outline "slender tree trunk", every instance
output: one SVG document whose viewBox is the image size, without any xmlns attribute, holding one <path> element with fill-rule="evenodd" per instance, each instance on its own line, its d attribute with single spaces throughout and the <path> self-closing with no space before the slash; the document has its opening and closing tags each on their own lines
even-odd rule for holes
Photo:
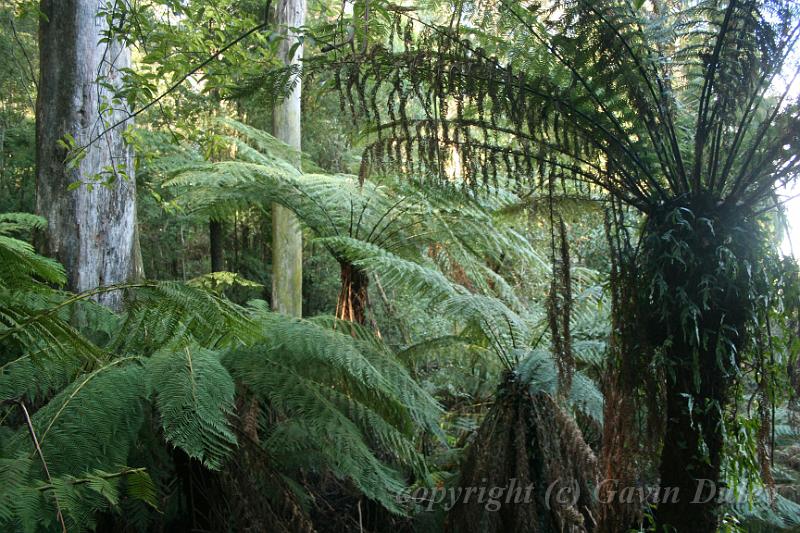
<svg viewBox="0 0 800 533">
<path fill-rule="evenodd" d="M 279 205 L 272 205 L 273 279 L 272 302 L 273 310 L 295 316 L 302 316 L 302 235 L 298 220 L 292 212 Z M 298 75 L 293 89 L 286 99 L 275 107 L 273 122 L 274 135 L 298 151 L 296 165 L 300 168 L 301 132 L 301 83 Z M 287 65 L 300 63 L 303 52 L 303 45 L 291 50 L 296 43 L 296 29 L 304 25 L 306 6 L 306 0 L 279 0 L 276 9 L 275 23 L 287 37 L 279 46 L 279 54 Z"/>
<path fill-rule="evenodd" d="M 130 51 L 117 41 L 98 45 L 107 26 L 106 18 L 97 16 L 98 1 L 94 0 L 41 0 L 40 45 L 40 80 L 37 101 L 37 212 L 48 219 L 48 228 L 43 245 L 45 253 L 58 259 L 66 268 L 69 289 L 79 291 L 126 281 L 143 275 L 136 226 L 136 193 L 133 172 L 133 153 L 121 136 L 129 121 L 103 134 L 106 127 L 128 116 L 128 110 L 118 102 L 112 102 L 112 92 L 97 83 L 98 78 L 109 84 L 120 84 L 121 70 L 130 66 Z M 87 146 L 82 152 L 79 164 L 71 166 L 65 162 L 69 152 L 59 141 L 71 135 L 78 147 Z M 121 293 L 116 292 L 99 295 L 98 301 L 117 310 L 121 304 Z"/>
<path fill-rule="evenodd" d="M 211 266 L 211 272 L 220 272 L 225 270 L 224 264 L 223 245 L 223 233 L 222 222 L 217 220 L 212 219 L 209 223 L 209 236 L 210 244 Z"/>
</svg>

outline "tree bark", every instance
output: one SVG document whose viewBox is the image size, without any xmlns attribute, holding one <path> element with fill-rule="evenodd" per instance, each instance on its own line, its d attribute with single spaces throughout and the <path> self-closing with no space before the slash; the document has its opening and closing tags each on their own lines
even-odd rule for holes
<svg viewBox="0 0 800 533">
<path fill-rule="evenodd" d="M 223 245 L 222 241 L 223 239 L 222 222 L 217 220 L 212 219 L 209 223 L 210 257 L 211 255 L 211 272 L 220 272 L 225 270 L 224 264 Z"/>
<path fill-rule="evenodd" d="M 42 0 L 39 42 L 40 54 L 40 81 L 36 107 L 37 163 L 37 212 L 49 220 L 43 246 L 44 252 L 60 261 L 66 268 L 69 290 L 80 291 L 123 282 L 143 276 L 136 227 L 136 195 L 132 150 L 125 142 L 122 135 L 129 121 L 103 134 L 106 127 L 129 116 L 128 109 L 106 88 L 97 83 L 98 79 L 113 85 L 121 83 L 122 69 L 130 67 L 130 51 L 119 41 L 98 44 L 108 27 L 106 18 L 97 16 L 97 0 Z M 68 165 L 66 161 L 69 150 L 58 142 L 68 136 L 74 138 L 76 147 L 85 147 L 77 165 Z M 99 294 L 97 300 L 115 310 L 121 306 L 121 292 Z"/>
<path fill-rule="evenodd" d="M 275 311 L 295 316 L 302 316 L 302 233 L 296 216 L 286 208 L 273 204 L 272 209 L 273 277 L 272 306 Z M 300 166 L 301 134 L 301 82 L 299 76 L 295 76 L 294 87 L 285 100 L 275 106 L 273 121 L 273 130 L 276 137 L 297 150 L 295 165 Z M 294 50 L 297 34 L 295 29 L 304 25 L 306 6 L 306 0 L 279 0 L 276 8 L 275 24 L 286 37 L 279 46 L 279 54 L 286 65 L 299 65 L 303 52 L 302 43 Z"/>
</svg>

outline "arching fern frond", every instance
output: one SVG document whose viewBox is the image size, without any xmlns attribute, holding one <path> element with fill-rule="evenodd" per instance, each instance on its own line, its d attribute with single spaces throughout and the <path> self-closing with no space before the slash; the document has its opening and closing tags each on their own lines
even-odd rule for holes
<svg viewBox="0 0 800 533">
<path fill-rule="evenodd" d="M 241 307 L 214 293 L 201 287 L 175 282 L 153 282 L 126 293 L 125 310 L 122 322 L 109 348 L 120 351 L 149 354 L 180 339 L 190 339 L 207 348 L 225 347 L 253 340 L 258 332 Z"/>
<path fill-rule="evenodd" d="M 420 298 L 432 301 L 441 301 L 446 298 L 467 291 L 463 287 L 450 281 L 439 271 L 416 262 L 401 258 L 390 252 L 370 243 L 347 237 L 332 237 L 319 240 L 341 257 L 367 271 L 377 273 L 387 287 L 401 286 L 418 294 Z"/>
<path fill-rule="evenodd" d="M 283 415 L 271 431 L 265 447 L 287 467 L 328 468 L 339 477 L 351 479 L 364 493 L 391 510 L 400 512 L 395 495 L 404 487 L 396 467 L 405 467 L 423 476 L 428 472 L 414 443 L 416 429 L 436 431 L 439 409 L 434 400 L 417 385 L 392 355 L 369 340 L 354 338 L 349 327 L 343 329 L 340 321 L 323 320 L 317 324 L 272 313 L 259 304 L 254 309 L 254 319 L 262 326 L 263 340 L 250 347 L 231 350 L 222 361 L 234 377 L 268 402 L 272 409 Z M 390 466 L 379 460 L 380 456 L 391 457 Z"/>
<path fill-rule="evenodd" d="M 190 457 L 197 459 L 210 469 L 219 469 L 237 443 L 229 418 L 233 416 L 235 386 L 233 380 L 221 363 L 218 353 L 192 343 L 178 343 L 163 348 L 151 356 L 146 363 L 148 389 L 153 396 L 160 417 L 165 439 L 171 444 L 182 449 Z"/>
</svg>

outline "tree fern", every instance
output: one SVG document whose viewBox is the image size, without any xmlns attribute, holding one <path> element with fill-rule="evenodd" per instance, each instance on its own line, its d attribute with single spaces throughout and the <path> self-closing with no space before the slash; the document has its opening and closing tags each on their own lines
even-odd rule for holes
<svg viewBox="0 0 800 533">
<path fill-rule="evenodd" d="M 223 137 L 236 150 L 234 159 L 212 163 L 198 163 L 197 158 L 188 158 L 183 164 L 171 158 L 158 169 L 167 178 L 164 184 L 180 193 L 181 203 L 189 210 L 206 213 L 213 218 L 224 217 L 242 208 L 255 205 L 265 209 L 275 202 L 293 211 L 341 264 L 353 263 L 339 239 L 352 239 L 351 247 L 360 241 L 413 261 L 418 261 L 420 247 L 430 247 L 435 264 L 448 275 L 467 276 L 470 284 L 485 292 L 498 292 L 518 309 L 520 305 L 506 280 L 486 264 L 487 260 L 500 266 L 506 260 L 518 260 L 541 266 L 545 264 L 527 240 L 510 225 L 504 224 L 496 214 L 518 201 L 517 195 L 499 188 L 491 199 L 458 195 L 447 189 L 383 178 L 374 182 L 359 180 L 352 176 L 299 173 L 286 159 L 288 148 L 267 134 L 231 120 L 224 120 L 224 126 L 233 129 L 240 137 Z"/>
<path fill-rule="evenodd" d="M 98 346 L 83 333 L 94 335 L 97 323 L 73 328 L 70 317 L 95 291 L 72 296 L 40 284 L 34 293 L 9 291 L 13 297 L 0 305 L 6 319 L 0 337 L 10 348 L 0 367 L 4 427 L 0 431 L 0 477 L 8 488 L 0 499 L 0 522 L 5 528 L 35 531 L 55 528 L 63 520 L 70 530 L 92 528 L 99 512 L 117 512 L 124 499 L 137 498 L 145 502 L 136 513 L 155 508 L 154 485 L 139 465 L 150 457 L 170 457 L 158 449 L 178 448 L 210 469 L 222 469 L 237 451 L 235 379 L 268 404 L 279 423 L 265 426 L 263 448 L 276 462 L 273 467 L 291 477 L 302 467 L 335 474 L 394 512 L 405 512 L 394 497 L 404 488 L 406 473 L 426 478 L 427 466 L 417 447 L 418 430 L 436 433 L 440 408 L 381 343 L 361 329 L 360 337 L 336 319 L 298 320 L 269 312 L 262 301 L 245 310 L 223 298 L 201 279 L 189 283 L 145 282 L 101 289 L 125 291 L 125 311 L 119 316 L 107 316 L 86 303 L 90 321 L 98 320 L 111 333 Z M 28 427 L 22 405 L 30 406 L 32 434 Z"/>
<path fill-rule="evenodd" d="M 443 274 L 439 270 L 426 265 L 399 257 L 392 253 L 377 246 L 355 239 L 347 237 L 330 237 L 319 240 L 338 254 L 354 264 L 370 272 L 379 274 L 382 281 L 389 287 L 402 286 L 418 294 L 420 298 L 432 301 L 440 301 L 452 295 L 466 291 L 463 287 L 452 282 Z"/>
<path fill-rule="evenodd" d="M 392 510 L 400 512 L 395 495 L 404 487 L 400 473 L 377 459 L 373 447 L 392 456 L 396 465 L 408 467 L 420 474 L 425 474 L 424 462 L 413 444 L 416 426 L 435 428 L 438 408 L 429 396 L 418 387 L 401 366 L 391 361 L 391 355 L 351 336 L 348 329 L 336 331 L 302 320 L 289 318 L 259 310 L 256 315 L 263 328 L 265 340 L 250 347 L 232 350 L 222 361 L 234 377 L 266 400 L 270 407 L 287 418 L 270 429 L 265 446 L 285 467 L 330 468 L 339 477 L 350 479 L 365 494 Z"/>
</svg>

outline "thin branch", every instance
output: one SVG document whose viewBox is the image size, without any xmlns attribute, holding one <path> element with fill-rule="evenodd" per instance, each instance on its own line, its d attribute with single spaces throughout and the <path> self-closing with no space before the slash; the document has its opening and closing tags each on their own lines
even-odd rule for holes
<svg viewBox="0 0 800 533">
<path fill-rule="evenodd" d="M 33 66 L 32 62 L 26 51 L 25 47 L 20 38 L 18 34 L 12 17 L 9 14 L 8 21 L 12 31 L 13 36 L 19 47 L 27 63 L 30 73 L 31 82 L 33 83 L 34 87 L 38 93 L 38 87 L 37 80 L 36 71 Z"/>
<path fill-rule="evenodd" d="M 105 134 L 135 117 L 157 104 L 164 98 L 175 90 L 181 85 L 190 77 L 218 58 L 222 54 L 252 34 L 266 27 L 268 23 L 262 23 L 247 31 L 225 45 L 195 67 L 189 71 L 167 89 L 143 106 L 136 110 L 129 113 L 127 117 L 119 120 L 107 127 L 85 145 L 80 148 L 73 157 L 77 156 L 87 149 L 93 144 L 102 138 Z"/>
<path fill-rule="evenodd" d="M 23 413 L 30 436 L 41 462 L 49 484 L 52 486 L 53 481 L 46 461 L 37 438 L 30 416 L 24 402 L 20 399 L 16 400 L 16 402 L 20 407 Z M 61 526 L 63 533 L 67 533 L 67 530 L 58 498 L 56 494 L 53 494 L 57 514 L 57 518 Z"/>
<path fill-rule="evenodd" d="M 781 201 L 778 201 L 776 196 L 773 199 L 773 204 L 760 210 L 756 211 L 752 216 L 756 217 L 763 214 L 773 210 L 780 209 L 788 203 L 796 199 L 800 198 L 800 192 L 791 196 L 783 198 Z M 789 237 L 789 229 L 784 220 L 785 229 L 787 233 L 787 237 Z"/>
</svg>

